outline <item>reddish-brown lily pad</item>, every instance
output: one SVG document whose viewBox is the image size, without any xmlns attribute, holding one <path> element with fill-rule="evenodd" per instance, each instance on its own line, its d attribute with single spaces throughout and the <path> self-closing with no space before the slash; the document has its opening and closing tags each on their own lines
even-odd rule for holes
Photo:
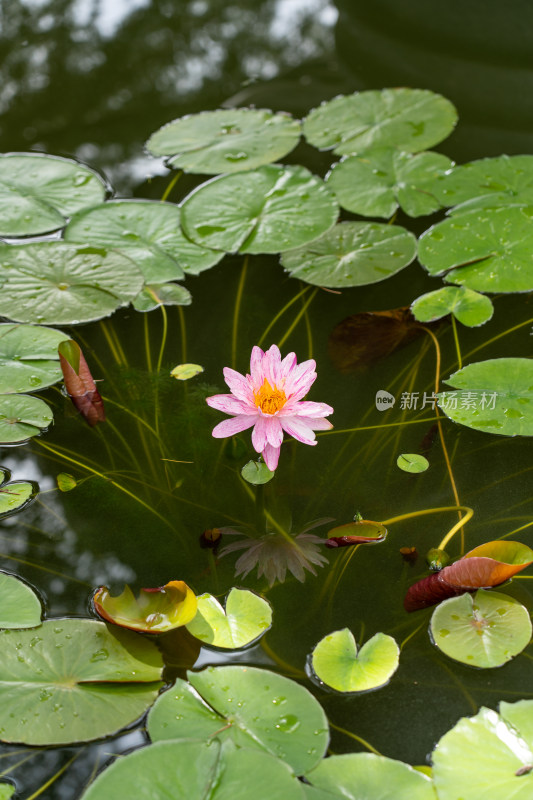
<svg viewBox="0 0 533 800">
<path fill-rule="evenodd" d="M 135 597 L 128 585 L 119 596 L 112 596 L 107 587 L 100 587 L 93 596 L 94 608 L 103 619 L 119 626 L 148 633 L 162 633 L 186 625 L 195 617 L 197 609 L 197 599 L 192 590 L 182 581 L 171 581 L 162 587 L 141 589 L 139 597 Z"/>
<path fill-rule="evenodd" d="M 67 340 L 60 343 L 58 347 L 59 357 L 66 390 L 74 405 L 91 427 L 105 420 L 105 412 L 103 402 L 80 347 L 74 340 Z"/>
<path fill-rule="evenodd" d="M 408 590 L 404 600 L 404 607 L 409 612 L 428 607 L 448 598 L 481 588 L 489 588 L 500 585 L 528 566 L 533 562 L 533 550 L 521 543 L 510 541 L 495 541 L 486 543 L 475 548 L 453 564 L 445 567 L 439 572 L 419 581 Z"/>
<path fill-rule="evenodd" d="M 344 547 L 359 544 L 383 542 L 387 534 L 387 529 L 380 523 L 367 520 L 357 520 L 350 523 L 335 527 L 328 532 L 328 538 L 325 542 L 325 546 L 329 548 Z"/>
</svg>

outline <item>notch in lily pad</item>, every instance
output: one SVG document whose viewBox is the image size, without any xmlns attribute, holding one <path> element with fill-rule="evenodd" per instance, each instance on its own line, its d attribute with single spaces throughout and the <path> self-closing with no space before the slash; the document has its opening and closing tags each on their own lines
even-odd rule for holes
<svg viewBox="0 0 533 800">
<path fill-rule="evenodd" d="M 53 414 L 49 406 L 41 399 L 31 395 L 19 394 L 0 395 L 0 444 L 16 444 L 24 442 L 42 433 L 53 422 Z"/>
<path fill-rule="evenodd" d="M 193 619 L 197 610 L 197 600 L 191 589 L 182 581 L 171 581 L 161 587 L 141 589 L 137 598 L 128 585 L 119 596 L 113 596 L 106 586 L 98 588 L 92 598 L 94 607 L 99 616 L 115 625 L 137 631 L 154 634 L 166 632 L 185 625 Z"/>
<path fill-rule="evenodd" d="M 29 504 L 37 496 L 39 488 L 37 484 L 33 482 L 20 480 L 14 481 L 9 480 L 11 476 L 10 471 L 4 468 L 0 468 L 0 519 L 21 510 Z"/>
<path fill-rule="evenodd" d="M 196 615 L 187 625 L 187 630 L 203 643 L 212 647 L 230 650 L 245 648 L 253 644 L 268 631 L 272 623 L 272 609 L 268 601 L 251 591 L 233 587 L 227 595 L 224 609 L 217 599 L 208 593 L 197 597 L 198 605 Z"/>
<path fill-rule="evenodd" d="M 477 327 L 487 322 L 493 317 L 494 307 L 491 300 L 486 296 L 465 287 L 447 286 L 420 296 L 411 305 L 414 318 L 421 322 L 430 322 L 440 319 L 449 314 L 453 314 L 459 322 L 468 327 Z"/>
<path fill-rule="evenodd" d="M 406 453 L 398 456 L 396 464 L 402 471 L 414 474 L 422 473 L 429 468 L 429 462 L 427 458 L 419 454 Z"/>
<path fill-rule="evenodd" d="M 383 633 L 377 633 L 358 650 L 354 635 L 347 627 L 327 635 L 315 647 L 310 658 L 310 665 L 314 674 L 322 683 L 338 692 L 351 693 L 371 691 L 387 684 L 399 665 L 399 648 L 393 637 Z"/>
</svg>

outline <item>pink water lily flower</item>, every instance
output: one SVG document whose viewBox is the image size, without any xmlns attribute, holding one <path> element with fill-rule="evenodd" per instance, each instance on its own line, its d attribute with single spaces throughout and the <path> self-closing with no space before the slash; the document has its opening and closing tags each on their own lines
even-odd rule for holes
<svg viewBox="0 0 533 800">
<path fill-rule="evenodd" d="M 261 453 L 268 468 L 273 471 L 277 468 L 281 444 L 285 432 L 301 442 L 310 445 L 316 445 L 315 431 L 331 429 L 333 425 L 324 418 L 333 412 L 333 408 L 325 403 L 302 401 L 316 378 L 315 362 L 312 358 L 298 365 L 295 353 L 289 353 L 282 361 L 279 348 L 274 344 L 265 353 L 257 346 L 253 346 L 250 362 L 250 374 L 244 376 L 230 368 L 223 368 L 224 378 L 232 393 L 207 397 L 207 404 L 233 417 L 222 422 L 213 429 L 212 434 L 216 439 L 234 435 L 253 426 L 252 444 L 257 453 Z"/>
</svg>

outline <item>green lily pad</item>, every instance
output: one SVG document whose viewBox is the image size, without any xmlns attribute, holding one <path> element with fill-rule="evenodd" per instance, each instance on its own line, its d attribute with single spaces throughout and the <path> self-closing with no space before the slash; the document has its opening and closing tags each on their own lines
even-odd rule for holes
<svg viewBox="0 0 533 800">
<path fill-rule="evenodd" d="M 30 586 L 13 575 L 0 571 L 0 629 L 13 629 L 34 628 L 41 625 L 42 606 L 38 597 Z"/>
<path fill-rule="evenodd" d="M 379 282 L 398 272 L 413 261 L 416 251 L 416 241 L 413 235 L 403 227 L 378 223 L 354 222 L 344 222 L 338 224 L 310 245 L 282 253 L 281 262 L 293 277 L 315 285 L 336 288 L 342 288 Z"/>
<path fill-rule="evenodd" d="M 49 328 L 30 325 L 5 324 L 0 324 L 0 394 L 30 392 L 40 390 L 56 383 L 62 377 L 57 350 L 59 343 L 65 339 L 64 332 Z"/>
<path fill-rule="evenodd" d="M 446 156 L 436 153 L 424 152 L 413 155 L 397 151 L 394 147 L 373 149 L 357 156 L 347 157 L 334 165 L 326 180 L 327 184 L 337 197 L 341 206 L 351 212 L 365 216 L 390 217 L 400 206 L 409 216 L 416 217 L 433 213 L 443 206 L 433 191 L 435 181 L 447 171 L 454 164 Z"/>
<path fill-rule="evenodd" d="M 316 768 L 306 775 L 311 784 L 327 792 L 332 799 L 341 798 L 348 800 L 409 800 L 436 800 L 432 780 L 412 767 L 400 761 L 371 753 L 355 753 L 351 754 L 331 756 L 321 761 Z"/>
<path fill-rule="evenodd" d="M 73 216 L 64 232 L 64 240 L 75 243 L 83 243 L 116 249 L 135 262 L 143 274 L 146 284 L 163 283 L 182 278 L 185 272 L 196 274 L 218 263 L 224 254 L 194 244 L 185 238 L 180 228 L 181 214 L 179 207 L 172 203 L 143 200 L 116 200 L 88 209 Z"/>
<path fill-rule="evenodd" d="M 225 610 L 215 597 L 209 594 L 199 595 L 196 617 L 186 625 L 188 632 L 204 643 L 214 647 L 232 650 L 247 647 L 261 637 L 270 627 L 272 623 L 272 610 L 268 601 L 251 591 L 238 589 L 234 587 L 229 592 L 226 599 Z"/>
<path fill-rule="evenodd" d="M 442 392 L 438 395 L 438 406 L 453 420 L 474 429 L 509 436 L 520 435 L 529 436 L 533 435 L 533 360 L 525 358 L 502 358 L 473 363 L 454 373 L 444 382 L 460 391 Z"/>
<path fill-rule="evenodd" d="M 15 786 L 11 784 L 2 781 L 0 784 L 0 800 L 8 800 L 12 797 L 15 792 Z"/>
<path fill-rule="evenodd" d="M 454 215 L 426 231 L 419 240 L 419 262 L 433 275 L 446 274 L 446 280 L 482 292 L 520 292 L 533 290 L 533 263 L 531 257 L 533 246 L 533 205 L 499 208 L 477 209 L 466 213 Z"/>
<path fill-rule="evenodd" d="M 67 492 L 71 491 L 76 488 L 78 484 L 76 479 L 72 475 L 68 473 L 63 472 L 56 475 L 56 481 L 58 489 L 62 492 Z"/>
<path fill-rule="evenodd" d="M 401 454 L 397 459 L 397 466 L 403 471 L 416 474 L 426 471 L 429 467 L 429 461 L 424 456 L 417 454 Z"/>
<path fill-rule="evenodd" d="M 0 631 L 0 644 L 2 655 L 0 663 L 0 740 L 35 745 L 53 745 L 91 740 L 109 735 L 138 719 L 153 702 L 161 686 L 162 659 L 155 645 L 131 632 L 117 629 L 111 633 L 104 623 L 85 619 L 54 619 L 45 621 L 38 630 Z"/>
<path fill-rule="evenodd" d="M 452 131 L 457 121 L 457 113 L 453 105 L 444 97 L 427 90 L 404 88 L 365 91 L 346 96 L 340 96 L 324 103 L 312 110 L 303 122 L 304 135 L 311 144 L 322 149 L 333 149 L 336 154 L 344 155 L 360 153 L 371 148 L 387 146 L 408 152 L 418 152 L 429 148 L 446 138 Z"/>
<path fill-rule="evenodd" d="M 275 475 L 275 471 L 271 471 L 263 461 L 249 461 L 241 470 L 241 477 L 249 483 L 253 485 L 260 485 L 268 483 Z"/>
<path fill-rule="evenodd" d="M 163 305 L 190 305 L 192 301 L 191 295 L 189 291 L 183 287 L 175 283 L 170 282 L 168 283 L 146 285 L 133 301 L 133 306 L 137 311 L 144 312 L 151 311 Z"/>
<path fill-rule="evenodd" d="M 521 155 L 513 156 L 503 155 L 495 158 L 486 158 L 453 167 L 448 173 L 438 179 L 435 191 L 443 206 L 455 206 L 454 213 L 461 213 L 474 207 L 498 207 L 511 204 L 533 204 L 533 155 Z"/>
<path fill-rule="evenodd" d="M 187 740 L 160 742 L 138 750 L 118 759 L 99 775 L 83 794 L 81 800 L 128 800 L 132 798 L 156 800 L 247 800 L 252 797 L 256 800 L 305 800 L 302 785 L 286 764 L 268 753 L 247 749 L 236 749 L 227 742 L 222 745 L 216 739 L 209 743 Z"/>
<path fill-rule="evenodd" d="M 53 156 L 31 153 L 10 153 L 0 155 L 0 236 L 17 237 L 44 234 L 65 226 L 68 217 L 80 209 L 102 201 L 107 191 L 106 184 L 97 173 L 73 160 Z"/>
<path fill-rule="evenodd" d="M 501 703 L 501 715 L 490 709 L 482 707 L 476 716 L 462 719 L 441 738 L 432 754 L 433 764 L 433 778 L 439 800 L 456 800 L 461 797 L 470 800 L 503 800 L 509 798 L 513 800 L 530 800 L 533 792 L 533 740 L 530 722 L 524 731 L 508 721 L 505 715 L 509 713 L 513 704 Z M 527 701 L 527 712 L 530 719 L 533 714 L 533 701 Z"/>
<path fill-rule="evenodd" d="M 204 369 L 201 365 L 188 363 L 178 365 L 170 371 L 170 375 L 176 379 L 182 381 L 189 380 L 197 375 L 203 373 Z"/>
<path fill-rule="evenodd" d="M 14 482 L 4 483 L 0 486 L 0 518 L 11 514 L 19 510 L 26 505 L 37 494 L 36 485 L 30 482 L 24 481 L 12 481 Z"/>
<path fill-rule="evenodd" d="M 412 303 L 411 309 L 414 316 L 418 321 L 425 322 L 437 320 L 451 313 L 463 324 L 469 327 L 476 327 L 483 324 L 492 318 L 494 310 L 491 300 L 486 296 L 465 287 L 447 286 L 421 296 Z"/>
<path fill-rule="evenodd" d="M 396 670 L 399 662 L 399 649 L 397 643 L 391 636 L 378 632 L 358 650 L 353 634 L 347 627 L 327 635 L 315 647 L 311 656 L 311 665 L 315 674 L 322 683 L 340 692 L 361 692 L 373 690 L 385 685 Z"/>
<path fill-rule="evenodd" d="M 300 123 L 287 114 L 255 109 L 220 109 L 186 116 L 168 123 L 152 135 L 146 144 L 148 151 L 157 156 L 171 156 L 168 163 L 187 172 L 211 174 L 240 172 L 276 161 L 291 151 L 299 141 L 301 132 Z"/>
<path fill-rule="evenodd" d="M 0 268 L 5 281 L 0 296 L 0 314 L 16 321 L 64 325 L 90 321 L 111 315 L 118 307 L 126 305 L 136 296 L 143 286 L 143 276 L 134 263 L 120 253 L 54 241 L 17 246 L 4 246 L 0 248 Z"/>
<path fill-rule="evenodd" d="M 130 629 L 147 633 L 163 633 L 185 625 L 194 618 L 197 608 L 197 598 L 184 581 L 174 580 L 160 587 L 140 590 L 139 597 L 135 596 L 127 584 L 122 593 L 116 596 L 112 595 L 107 587 L 100 587 L 95 593 L 92 599 L 96 612 L 104 619 L 114 624 Z"/>
<path fill-rule="evenodd" d="M 258 748 L 277 755 L 290 765 L 298 776 L 315 766 L 325 754 L 329 738 L 327 718 L 317 700 L 303 687 L 287 678 L 267 670 L 245 666 L 208 667 L 199 673 L 188 672 L 189 682 L 178 679 L 173 687 L 159 697 L 148 715 L 148 732 L 153 741 L 188 737 L 209 740 L 215 735 L 222 739 L 230 738 L 240 747 Z"/>
<path fill-rule="evenodd" d="M 472 666 L 483 668 L 498 667 L 510 660 L 524 649 L 529 643 L 532 633 L 532 626 L 527 609 L 517 601 L 501 593 L 479 589 L 473 597 L 467 593 L 444 601 L 437 606 L 431 618 L 430 630 L 433 641 L 440 650 L 453 659 Z"/>
<path fill-rule="evenodd" d="M 182 226 L 186 236 L 197 244 L 228 252 L 255 253 L 275 253 L 305 244 L 319 237 L 335 223 L 338 215 L 337 202 L 322 180 L 301 166 L 284 167 L 276 165 L 268 165 L 246 173 L 220 176 L 203 184 L 186 198 L 182 206 Z"/>
<path fill-rule="evenodd" d="M 0 395 L 0 444 L 9 444 L 25 441 L 39 434 L 51 424 L 53 417 L 50 407 L 43 401 L 33 396 L 20 394 Z"/>
</svg>

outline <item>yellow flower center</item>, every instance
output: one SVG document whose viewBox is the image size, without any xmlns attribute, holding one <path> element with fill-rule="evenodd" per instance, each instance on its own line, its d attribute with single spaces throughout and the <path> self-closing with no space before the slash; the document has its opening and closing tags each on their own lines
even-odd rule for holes
<svg viewBox="0 0 533 800">
<path fill-rule="evenodd" d="M 268 414 L 274 414 L 280 410 L 285 405 L 287 398 L 284 391 L 274 386 L 273 388 L 266 379 L 265 379 L 260 389 L 256 392 L 254 392 L 254 398 L 256 406 L 261 409 L 262 412 Z"/>
</svg>

